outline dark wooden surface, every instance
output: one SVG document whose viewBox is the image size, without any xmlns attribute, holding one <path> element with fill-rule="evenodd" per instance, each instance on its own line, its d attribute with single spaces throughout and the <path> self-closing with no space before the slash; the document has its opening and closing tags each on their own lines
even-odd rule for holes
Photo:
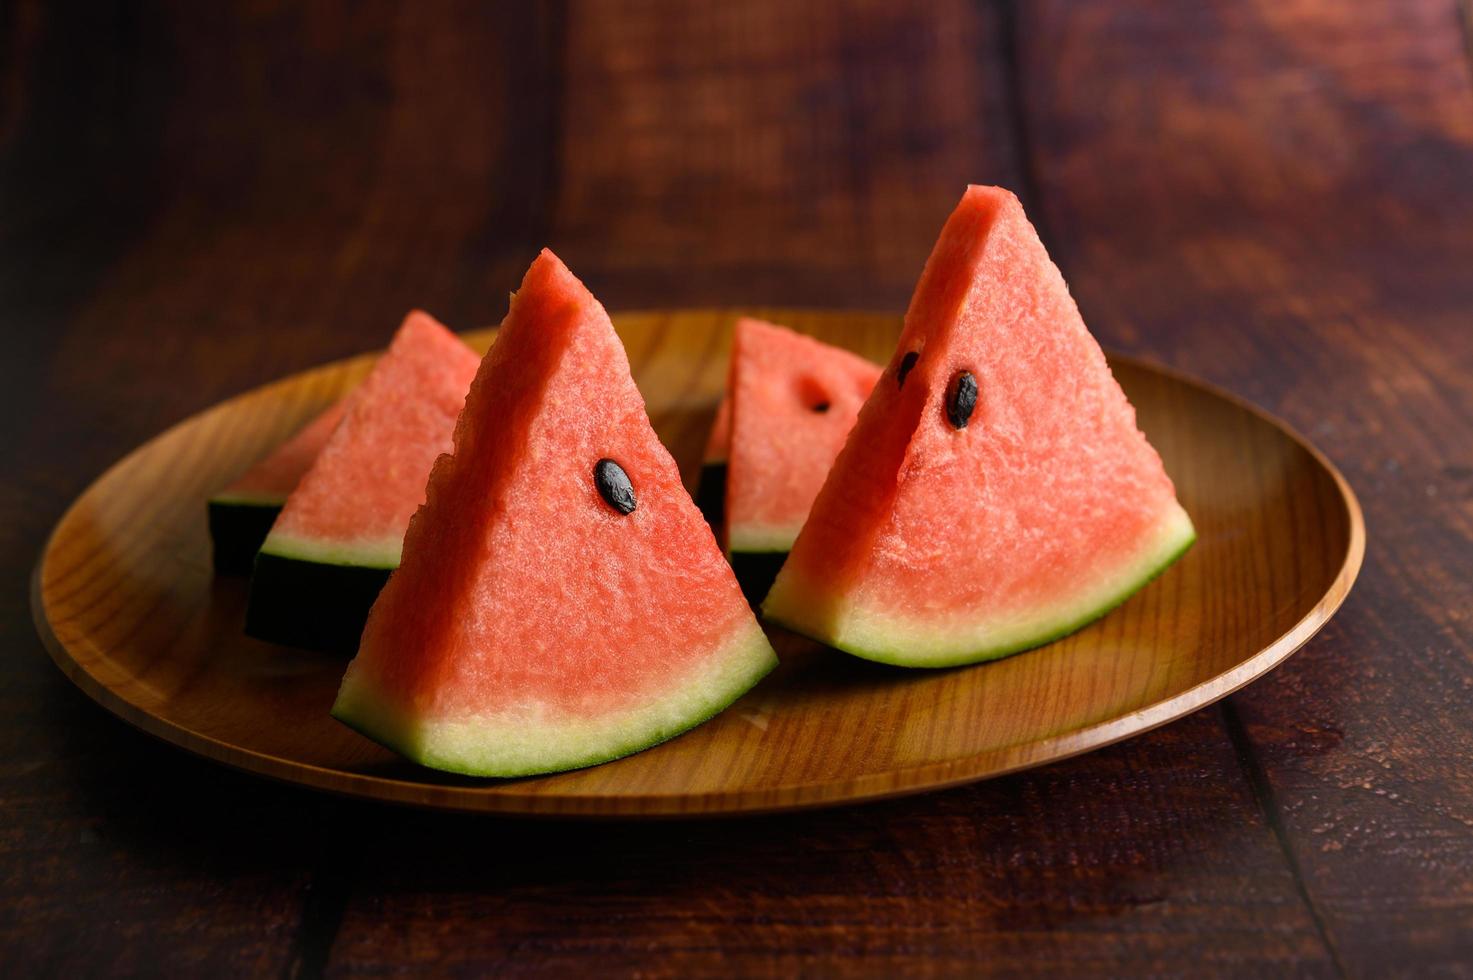
<svg viewBox="0 0 1473 980">
<path fill-rule="evenodd" d="M 1468 11 L 1452 0 L 1159 3 L 1149 1 L 821 3 L 121 3 L 20 1 L 0 6 L 0 884 L 0 961 L 9 975 L 465 972 L 686 975 L 871 973 L 1473 975 L 1473 113 Z M 405 309 L 419 304 L 460 328 L 493 323 L 536 247 L 551 244 L 611 307 L 769 303 L 901 309 L 937 229 L 967 180 L 1018 188 L 1101 340 L 1220 382 L 1289 419 L 1340 463 L 1365 504 L 1370 544 L 1360 583 L 1339 616 L 1286 667 L 1219 706 L 1105 752 L 969 788 L 862 808 L 739 821 L 636 825 L 470 819 L 370 806 L 276 786 L 196 761 L 130 730 L 74 691 L 39 648 L 26 604 L 27 576 L 49 526 L 95 473 L 157 430 L 241 388 L 382 342 Z"/>
</svg>

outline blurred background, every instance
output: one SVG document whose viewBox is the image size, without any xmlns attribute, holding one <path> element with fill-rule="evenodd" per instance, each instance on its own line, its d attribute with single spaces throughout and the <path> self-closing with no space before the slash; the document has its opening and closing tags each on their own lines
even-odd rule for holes
<svg viewBox="0 0 1473 980">
<path fill-rule="evenodd" d="M 6 597 L 0 609 L 0 808 L 0 888 L 28 896 L 0 908 L 0 940 L 34 966 L 88 973 L 100 963 L 66 938 L 84 929 L 110 965 L 314 972 L 356 956 L 489 970 L 521 951 L 602 956 L 625 942 L 678 945 L 693 970 L 739 914 L 738 946 L 793 969 L 863 952 L 890 966 L 992 962 L 1043 972 L 1151 973 L 1170 963 L 1331 976 L 1467 969 L 1473 932 L 1473 726 L 1467 613 L 1473 602 L 1473 94 L 1467 0 L 1023 0 L 404 2 L 8 0 L 0 5 L 0 542 Z M 1213 380 L 1287 418 L 1341 465 L 1365 504 L 1372 547 L 1352 601 L 1314 642 L 1264 682 L 1180 724 L 1084 759 L 951 793 L 855 811 L 680 830 L 613 829 L 573 845 L 557 830 L 384 814 L 248 781 L 146 741 L 84 700 L 41 655 L 24 597 L 31 564 L 62 507 L 104 467 L 165 426 L 249 386 L 383 343 L 411 306 L 462 330 L 493 324 L 535 251 L 551 245 L 611 309 L 769 304 L 902 310 L 940 225 L 968 182 L 1004 184 L 1019 193 L 1101 342 Z M 535 873 L 476 858 L 488 825 L 562 857 Z M 363 842 L 395 849 L 384 879 L 353 869 Z M 723 880 L 727 903 L 704 914 L 689 892 L 703 874 Z M 495 916 L 504 927 L 462 946 L 441 942 Z M 436 841 L 428 865 L 406 834 Z"/>
<path fill-rule="evenodd" d="M 710 4 L 625 0 L 537 3 L 13 0 L 0 10 L 0 302 L 11 345 L 3 382 L 27 387 L 62 344 L 94 352 L 51 380 L 78 397 L 120 396 L 102 413 L 123 423 L 160 394 L 150 374 L 205 374 L 202 387 L 141 425 L 308 364 L 381 344 L 405 309 L 420 305 L 459 330 L 494 323 L 535 249 L 551 245 L 611 308 L 747 303 L 902 309 L 936 232 L 967 182 L 1000 183 L 1018 191 L 1106 345 L 1149 351 L 1273 400 L 1285 392 L 1253 389 L 1262 347 L 1241 334 L 1245 315 L 1270 322 L 1263 336 L 1292 342 L 1306 310 L 1286 310 L 1286 298 L 1416 296 L 1427 276 L 1473 291 L 1466 269 L 1473 145 L 1466 25 L 1458 0 L 1330 3 L 918 0 L 804 3 L 750 0 Z M 1215 339 L 1210 357 L 1193 357 L 1200 335 Z"/>
</svg>

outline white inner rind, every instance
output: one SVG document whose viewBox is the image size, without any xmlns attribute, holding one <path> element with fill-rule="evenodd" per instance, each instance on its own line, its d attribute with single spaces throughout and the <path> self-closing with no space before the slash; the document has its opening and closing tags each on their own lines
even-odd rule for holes
<svg viewBox="0 0 1473 980">
<path fill-rule="evenodd" d="M 774 651 L 760 627 L 748 619 L 723 648 L 714 652 L 695 670 L 642 703 L 595 717 L 569 717 L 537 702 L 470 718 L 434 718 L 416 714 L 392 694 L 365 680 L 356 663 L 350 665 L 331 713 L 335 718 L 417 763 L 436 769 L 472 775 L 510 777 L 562 771 L 587 766 L 628 755 L 675 736 L 714 716 L 751 688 L 778 664 Z"/>
<path fill-rule="evenodd" d="M 222 505 L 282 508 L 285 502 L 285 496 L 279 493 L 244 491 L 222 491 L 209 498 L 209 503 Z"/>
<path fill-rule="evenodd" d="M 943 621 L 916 622 L 894 612 L 865 609 L 852 602 L 830 603 L 814 583 L 797 581 L 789 567 L 780 574 L 763 606 L 764 615 L 788 627 L 863 658 L 904 666 L 943 667 L 994 659 L 1037 646 L 1077 630 L 1120 604 L 1176 559 L 1195 539 L 1195 530 L 1186 512 L 1175 501 L 1142 547 L 1110 573 L 1099 575 L 1080 589 L 1043 606 L 1000 617 L 991 609 L 970 620 L 965 612 L 952 613 Z"/>
<path fill-rule="evenodd" d="M 272 531 L 262 546 L 261 553 L 288 559 L 324 564 L 396 570 L 400 563 L 403 542 L 401 538 L 353 541 L 314 541 Z"/>
<path fill-rule="evenodd" d="M 749 524 L 729 527 L 727 547 L 731 553 L 784 553 L 790 551 L 801 528 L 801 523 L 789 526 L 759 525 Z"/>
</svg>

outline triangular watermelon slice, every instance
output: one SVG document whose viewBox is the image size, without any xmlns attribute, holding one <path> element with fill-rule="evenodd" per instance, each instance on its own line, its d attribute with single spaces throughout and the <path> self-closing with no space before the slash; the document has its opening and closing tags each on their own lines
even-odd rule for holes
<svg viewBox="0 0 1473 980">
<path fill-rule="evenodd" d="M 816 346 L 799 350 L 793 364 L 779 358 L 762 358 L 766 362 L 776 361 L 772 369 L 792 383 L 794 390 L 800 390 L 800 377 L 809 364 L 822 365 L 823 374 L 851 375 L 863 389 L 858 400 L 838 407 L 847 423 L 843 436 L 833 440 L 834 418 L 814 419 L 812 415 L 819 402 L 807 406 L 809 412 L 800 416 L 799 427 L 813 427 L 822 435 L 806 434 L 798 438 L 806 449 L 825 459 L 817 480 L 810 479 L 811 493 L 805 486 L 800 494 L 789 494 L 785 505 L 764 502 L 765 509 L 788 512 L 783 522 L 794 529 L 782 551 L 787 552 L 808 511 L 861 406 L 883 369 L 856 355 L 781 327 L 742 317 L 733 333 L 748 333 L 748 344 L 733 344 L 733 368 L 728 375 L 728 386 L 736 369 L 737 352 L 760 344 L 764 336 L 798 336 Z M 709 523 L 723 537 L 727 534 L 725 508 L 731 440 L 731 397 L 729 389 L 719 402 L 703 454 L 696 501 Z M 779 433 L 784 453 L 793 453 L 798 446 L 788 441 L 785 433 Z M 751 446 L 764 468 L 770 466 L 759 447 L 766 439 Z M 755 422 L 759 436 L 768 427 Z M 818 470 L 805 462 L 803 470 Z M 783 398 L 783 413 L 790 407 Z M 835 410 L 832 401 L 826 411 Z M 782 384 L 765 386 L 779 388 Z M 793 518 L 801 510 L 801 517 Z"/>
<path fill-rule="evenodd" d="M 995 658 L 1044 643 L 1081 627 L 1122 602 L 1183 553 L 1196 536 L 1157 454 L 1136 426 L 1135 415 L 1015 196 L 1002 188 L 970 187 L 944 228 L 917 287 L 894 358 L 864 408 L 763 608 L 766 616 L 861 657 L 908 666 L 945 666 Z"/>
<path fill-rule="evenodd" d="M 289 439 L 208 500 L 208 516 L 216 572 L 223 574 L 248 574 L 259 550 L 290 493 L 294 490 L 326 443 L 344 412 L 345 404 L 341 400 L 321 413 Z"/>
<path fill-rule="evenodd" d="M 370 606 L 398 561 L 405 528 L 424 497 L 425 481 L 436 458 L 451 448 L 455 422 L 479 363 L 477 354 L 429 315 L 415 311 L 404 320 L 386 352 L 345 401 L 344 416 L 283 507 L 257 557 L 251 584 L 245 631 L 261 639 L 319 650 L 348 653 L 355 649 Z"/>
<path fill-rule="evenodd" d="M 784 553 L 790 549 L 861 408 L 881 374 L 881 367 L 852 353 L 776 325 L 744 317 L 735 326 L 728 390 L 731 419 L 725 502 L 725 543 L 731 554 Z"/>
<path fill-rule="evenodd" d="M 345 723 L 424 766 L 477 775 L 513 776 L 583 767 L 632 753 L 687 730 L 725 708 L 776 665 L 775 655 L 650 422 L 619 340 L 602 306 L 550 251 L 532 263 L 467 399 L 451 456 L 441 457 L 429 479 L 427 500 L 408 528 L 401 565 L 373 607 L 357 657 L 347 670 L 332 714 Z"/>
</svg>

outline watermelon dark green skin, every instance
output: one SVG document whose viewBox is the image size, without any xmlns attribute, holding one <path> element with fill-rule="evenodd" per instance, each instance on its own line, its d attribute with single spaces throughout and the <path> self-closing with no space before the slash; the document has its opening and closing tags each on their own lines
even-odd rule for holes
<svg viewBox="0 0 1473 980">
<path fill-rule="evenodd" d="M 725 531 L 725 502 L 727 478 L 727 464 L 730 440 L 730 397 L 723 397 L 717 408 L 713 423 L 702 458 L 702 466 L 694 499 L 698 508 L 719 541 Z"/>
<path fill-rule="evenodd" d="M 755 608 L 768 593 L 786 557 L 786 552 L 735 552 L 726 556 L 749 604 Z M 713 461 L 708 459 L 702 467 L 695 497 L 696 504 L 715 534 L 720 535 L 725 527 L 724 507 L 727 478 L 727 464 L 724 459 Z"/>
<path fill-rule="evenodd" d="M 725 502 L 727 478 L 726 444 L 729 440 L 728 403 L 723 402 L 704 458 L 694 499 L 698 508 L 718 538 L 725 532 Z M 734 552 L 727 556 L 735 576 L 749 604 L 755 608 L 768 593 L 786 557 L 785 552 Z"/>
<path fill-rule="evenodd" d="M 880 374 L 881 368 L 851 353 L 776 325 L 744 317 L 735 323 L 731 373 L 726 396 L 719 405 L 705 451 L 696 502 L 726 549 L 728 560 L 748 602 L 755 607 L 769 591 L 826 471 L 838 452 L 864 398 Z M 745 442 L 739 453 L 733 450 L 733 391 L 746 392 Z M 737 485 L 746 493 L 735 513 L 728 513 L 728 495 L 731 479 L 729 459 L 735 455 L 749 472 Z M 763 497 L 764 508 L 752 507 L 752 496 Z M 819 411 L 813 407 L 815 398 L 823 403 Z"/>
<path fill-rule="evenodd" d="M 1170 518 L 1163 543 L 1148 554 L 1141 563 L 1091 599 L 1048 621 L 1033 621 L 1010 635 L 995 630 L 979 638 L 943 636 L 941 630 L 925 632 L 892 624 L 850 626 L 843 634 L 836 631 L 817 638 L 827 645 L 860 658 L 899 667 L 949 668 L 996 660 L 1048 644 L 1072 634 L 1112 612 L 1170 568 L 1196 541 L 1196 532 L 1184 515 Z M 808 619 L 786 612 L 795 600 L 783 594 L 780 605 L 773 603 L 762 607 L 763 615 L 770 621 L 811 637 L 814 631 Z M 799 599 L 816 603 L 828 601 L 827 597 L 809 596 Z"/>
<path fill-rule="evenodd" d="M 735 325 L 727 394 L 730 419 L 726 458 L 728 462 L 722 541 L 729 555 L 771 556 L 789 551 L 864 402 L 881 374 L 881 367 L 854 354 L 775 324 L 743 317 Z M 755 563 L 764 570 L 771 561 Z"/>
<path fill-rule="evenodd" d="M 213 546 L 214 571 L 222 575 L 247 575 L 251 573 L 257 553 L 265 540 L 282 506 L 282 501 L 268 502 L 229 499 L 210 499 L 208 503 L 208 524 Z"/>
<path fill-rule="evenodd" d="M 754 609 L 758 608 L 770 590 L 787 556 L 787 552 L 733 552 L 727 558 L 747 600 Z"/>
<path fill-rule="evenodd" d="M 726 532 L 725 500 L 728 477 L 728 454 L 730 439 L 730 399 L 723 399 L 719 406 L 703 459 L 695 499 L 698 508 L 719 540 Z M 768 593 L 786 556 L 786 551 L 758 553 L 736 552 L 726 556 L 749 604 L 755 608 Z"/>
<path fill-rule="evenodd" d="M 262 640 L 329 652 L 354 653 L 370 608 L 392 571 L 399 565 L 404 531 L 423 498 L 425 479 L 439 454 L 448 450 L 466 391 L 481 361 L 477 354 L 429 315 L 415 310 L 405 318 L 385 354 L 343 403 L 342 417 L 287 498 L 255 561 L 245 632 Z"/>
<path fill-rule="evenodd" d="M 713 533 L 719 536 L 725 523 L 724 514 L 725 491 L 727 478 L 727 464 L 724 458 L 718 461 L 708 459 L 703 462 L 694 499 L 698 508 L 712 529 Z"/>
<path fill-rule="evenodd" d="M 587 733 L 560 731 L 546 732 L 540 745 L 527 745 L 529 731 L 523 726 L 500 731 L 468 726 L 427 724 L 398 711 L 371 686 L 345 681 L 331 710 L 332 717 L 362 735 L 423 766 L 460 775 L 511 778 L 570 771 L 614 761 L 669 741 L 717 716 L 771 672 L 778 664 L 766 636 L 755 625 L 744 635 L 736 638 L 722 658 L 740 666 L 688 685 L 653 711 L 630 712 L 627 716 L 588 726 Z M 514 747 L 506 749 L 487 749 L 498 744 Z"/>
<path fill-rule="evenodd" d="M 352 655 L 356 650 L 368 613 L 394 568 L 365 565 L 333 564 L 262 552 L 255 555 L 245 629 L 248 635 L 271 642 L 328 653 Z M 300 615 L 300 596 L 312 596 L 313 611 L 311 616 Z"/>
</svg>

